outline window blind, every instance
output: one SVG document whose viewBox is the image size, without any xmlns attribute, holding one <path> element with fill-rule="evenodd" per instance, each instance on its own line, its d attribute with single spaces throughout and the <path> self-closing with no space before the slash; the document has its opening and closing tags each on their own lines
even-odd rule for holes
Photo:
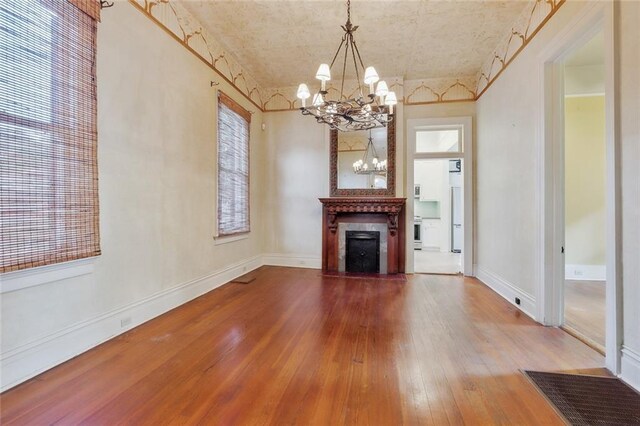
<svg viewBox="0 0 640 426">
<path fill-rule="evenodd" d="M 249 179 L 249 137 L 250 113 L 222 92 L 218 92 L 218 236 L 225 236 L 250 232 Z"/>
<path fill-rule="evenodd" d="M 97 141 L 95 63 L 97 9 L 81 10 L 72 3 L 61 0 L 1 0 L 0 8 L 0 273 L 99 255 L 98 201 L 96 145 Z M 92 4 L 89 0 L 80 0 L 86 5 Z"/>
</svg>

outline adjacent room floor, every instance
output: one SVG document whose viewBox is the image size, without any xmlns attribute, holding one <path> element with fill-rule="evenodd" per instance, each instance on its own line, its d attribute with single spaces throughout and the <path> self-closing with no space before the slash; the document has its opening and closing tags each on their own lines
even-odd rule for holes
<svg viewBox="0 0 640 426">
<path fill-rule="evenodd" d="M 452 274 L 457 274 L 461 272 L 461 254 L 459 253 L 446 252 L 423 250 L 414 250 L 414 271 L 417 273 Z"/>
<path fill-rule="evenodd" d="M 606 313 L 605 296 L 606 283 L 603 281 L 585 281 L 565 280 L 565 325 L 574 331 L 604 352 L 605 342 L 605 317 Z"/>
<path fill-rule="evenodd" d="M 317 270 L 274 267 L 262 267 L 250 284 L 230 283 L 126 333 L 1 395 L 1 424 L 13 424 L 275 424 L 326 425 L 473 424 L 564 424 L 554 410 L 521 373 L 521 369 L 604 374 L 602 356 L 562 330 L 540 326 L 477 280 L 455 276 L 414 275 L 404 280 L 325 277 Z"/>
</svg>

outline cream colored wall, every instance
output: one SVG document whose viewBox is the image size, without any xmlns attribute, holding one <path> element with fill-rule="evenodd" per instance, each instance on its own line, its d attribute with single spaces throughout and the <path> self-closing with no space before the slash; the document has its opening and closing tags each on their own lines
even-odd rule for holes
<svg viewBox="0 0 640 426">
<path fill-rule="evenodd" d="M 605 265 L 605 103 L 604 96 L 590 96 L 588 97 L 569 97 L 565 99 L 565 245 L 565 263 L 573 265 Z"/>
<path fill-rule="evenodd" d="M 216 246 L 213 239 L 216 185 L 216 125 L 215 90 L 209 86 L 212 80 L 221 82 L 220 88 L 251 111 L 257 108 L 240 96 L 207 66 L 175 41 L 127 2 L 116 2 L 115 6 L 103 11 L 98 34 L 98 141 L 100 220 L 102 255 L 96 259 L 93 274 L 2 294 L 2 354 L 100 316 L 158 293 L 212 273 L 234 263 L 262 253 L 263 203 L 263 153 L 262 112 L 254 113 L 251 126 L 251 234 L 247 240 Z"/>
<path fill-rule="evenodd" d="M 266 197 L 266 210 L 269 224 L 266 228 L 266 252 L 270 254 L 311 257 L 319 261 L 321 254 L 322 208 L 318 198 L 329 196 L 329 134 L 327 126 L 317 124 L 311 117 L 303 117 L 299 111 L 265 113 L 264 118 L 266 126 L 265 138 L 266 152 L 266 176 L 263 187 Z"/>
<path fill-rule="evenodd" d="M 617 127 L 620 147 L 622 217 L 622 254 L 624 349 L 627 353 L 623 358 L 622 370 L 624 376 L 635 384 L 636 388 L 640 388 L 640 171 L 638 165 L 640 165 L 640 82 L 639 77 L 640 64 L 640 2 L 620 2 L 616 13 L 617 37 L 619 44 L 616 76 L 618 80 L 617 103 L 619 118 Z"/>
</svg>

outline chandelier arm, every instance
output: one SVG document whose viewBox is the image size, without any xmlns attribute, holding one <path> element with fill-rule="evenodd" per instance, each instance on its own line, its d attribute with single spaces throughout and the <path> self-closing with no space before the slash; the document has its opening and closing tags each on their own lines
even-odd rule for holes
<svg viewBox="0 0 640 426">
<path fill-rule="evenodd" d="M 370 141 L 372 149 L 373 158 L 377 158 L 378 156 L 377 152 L 375 148 L 375 146 L 372 139 L 370 139 Z"/>
<path fill-rule="evenodd" d="M 343 69 L 341 87 L 340 96 L 340 100 L 342 100 L 344 96 L 344 85 L 346 73 L 346 66 L 348 54 L 349 47 L 349 43 L 345 43 L 345 54 L 343 64 Z M 349 36 L 349 34 L 347 34 L 347 39 Z"/>
<path fill-rule="evenodd" d="M 352 50 L 352 56 L 354 64 L 354 66 L 356 74 L 356 78 L 358 82 L 358 86 L 359 90 L 361 96 L 363 96 L 362 87 L 360 80 L 358 66 L 357 67 L 356 55 L 356 51 L 355 42 L 352 35 L 351 34 L 350 41 L 350 42 Z M 344 75 L 343 78 L 344 80 Z"/>
<path fill-rule="evenodd" d="M 363 70 L 365 67 L 361 58 L 361 56 L 358 48 L 356 43 L 354 39 L 353 41 L 354 49 L 357 54 L 359 60 Z"/>
<path fill-rule="evenodd" d="M 344 36 L 343 36 L 340 44 L 336 52 L 330 65 L 330 69 L 332 68 L 338 55 L 339 54 L 341 49 L 345 42 L 346 37 Z"/>
<path fill-rule="evenodd" d="M 371 146 L 371 141 L 368 141 L 368 142 L 363 159 L 363 164 L 367 164 L 368 162 L 369 150 Z"/>
</svg>

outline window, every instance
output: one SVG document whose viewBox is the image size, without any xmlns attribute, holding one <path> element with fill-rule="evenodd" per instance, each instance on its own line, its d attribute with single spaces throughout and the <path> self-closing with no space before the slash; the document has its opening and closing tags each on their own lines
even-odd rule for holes
<svg viewBox="0 0 640 426">
<path fill-rule="evenodd" d="M 462 129 L 459 127 L 450 127 L 448 128 L 432 128 L 416 131 L 416 153 L 430 153 L 453 152 L 462 152 Z"/>
<path fill-rule="evenodd" d="M 249 207 L 249 137 L 250 113 L 222 92 L 218 92 L 218 236 L 228 236 L 250 232 Z"/>
<path fill-rule="evenodd" d="M 97 139 L 96 120 L 95 49 L 99 3 L 93 0 L 75 0 L 71 2 L 56 0 L 1 0 L 0 5 L 0 235 L 0 273 L 99 255 L 96 143 Z"/>
</svg>

